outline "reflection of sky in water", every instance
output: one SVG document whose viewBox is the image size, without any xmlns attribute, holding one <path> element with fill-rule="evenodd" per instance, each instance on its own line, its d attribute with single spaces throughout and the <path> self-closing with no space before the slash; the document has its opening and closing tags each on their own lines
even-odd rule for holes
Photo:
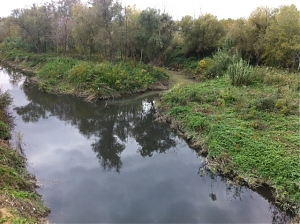
<svg viewBox="0 0 300 224">
<path fill-rule="evenodd" d="M 13 112 L 16 117 L 16 125 L 15 132 L 23 132 L 23 137 L 25 152 L 28 158 L 29 170 L 34 173 L 42 186 L 40 190 L 46 203 L 51 209 L 50 221 L 58 223 L 141 222 L 220 222 L 224 223 L 259 222 L 271 222 L 273 213 L 276 209 L 263 198 L 256 193 L 244 187 L 240 188 L 229 187 L 224 180 L 217 176 L 212 179 L 209 175 L 201 177 L 197 174 L 202 162 L 197 158 L 197 154 L 187 146 L 185 142 L 174 135 L 162 124 L 153 123 L 153 119 L 149 114 L 151 110 L 151 104 L 146 101 L 127 107 L 122 106 L 106 108 L 86 104 L 79 100 L 67 97 L 66 101 L 56 102 L 59 98 L 23 88 L 26 94 L 15 85 L 11 85 L 6 74 L 0 72 L 1 85 L 5 89 L 9 89 L 14 99 L 14 108 Z M 104 158 L 114 165 L 121 163 L 119 173 L 113 169 L 109 171 L 101 166 L 100 158 Z M 104 146 L 112 150 L 116 147 L 120 147 L 111 159 L 108 151 L 103 150 Z M 158 145 L 166 149 L 158 151 L 154 148 Z M 169 141 L 170 145 L 162 145 L 163 141 Z M 126 130 L 125 136 L 120 128 Z M 24 123 L 24 114 L 28 121 Z M 39 101 L 39 97 L 47 97 Z M 45 116 L 40 116 L 40 111 Z M 62 105 L 58 107 L 55 103 Z M 31 107 L 26 107 L 31 103 Z M 169 134 L 169 138 L 164 137 Z"/>
</svg>

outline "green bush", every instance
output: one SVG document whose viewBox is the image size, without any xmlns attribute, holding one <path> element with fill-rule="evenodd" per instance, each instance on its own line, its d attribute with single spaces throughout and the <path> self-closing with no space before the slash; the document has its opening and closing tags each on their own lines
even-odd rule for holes
<svg viewBox="0 0 300 224">
<path fill-rule="evenodd" d="M 254 70 L 252 66 L 247 62 L 240 58 L 239 60 L 235 61 L 232 62 L 228 67 L 227 72 L 231 80 L 232 85 L 239 86 L 245 85 L 249 85 L 253 82 L 254 78 Z"/>
<path fill-rule="evenodd" d="M 81 62 L 71 68 L 68 73 L 68 81 L 73 84 L 77 87 L 82 88 L 87 88 L 91 86 L 93 82 L 94 78 L 93 75 L 94 65 L 93 67 L 91 63 L 83 62 Z"/>
<path fill-rule="evenodd" d="M 9 136 L 9 131 L 7 125 L 5 124 L 1 121 L 0 122 L 0 139 L 7 139 Z"/>
<path fill-rule="evenodd" d="M 238 55 L 233 55 L 229 52 L 224 50 L 220 50 L 214 55 L 213 56 L 213 62 L 211 66 L 210 66 L 206 69 L 206 73 L 209 78 L 222 77 L 226 72 L 230 64 L 232 64 L 236 59 L 241 57 Z"/>
</svg>

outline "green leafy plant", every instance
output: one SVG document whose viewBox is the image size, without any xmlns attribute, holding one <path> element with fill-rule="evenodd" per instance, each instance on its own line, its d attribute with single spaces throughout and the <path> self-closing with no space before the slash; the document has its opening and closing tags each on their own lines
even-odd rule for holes
<svg viewBox="0 0 300 224">
<path fill-rule="evenodd" d="M 253 66 L 249 65 L 249 63 L 240 58 L 239 60 L 236 60 L 231 63 L 228 67 L 227 69 L 227 73 L 229 76 L 231 80 L 232 85 L 240 86 L 245 85 L 249 85 L 253 82 L 254 78 L 254 71 Z"/>
</svg>

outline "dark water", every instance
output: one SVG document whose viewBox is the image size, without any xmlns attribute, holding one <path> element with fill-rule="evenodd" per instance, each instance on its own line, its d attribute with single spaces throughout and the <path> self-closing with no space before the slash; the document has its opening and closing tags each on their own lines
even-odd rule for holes
<svg viewBox="0 0 300 224">
<path fill-rule="evenodd" d="M 52 211 L 49 217 L 49 223 L 101 223 L 105 222 L 150 223 L 189 223 L 193 222 L 204 223 L 285 223 L 289 221 L 290 217 L 271 204 L 267 198 L 245 187 L 237 187 L 230 185 L 226 179 L 208 172 L 203 176 L 201 171 L 204 160 L 170 129 L 168 125 L 154 122 L 153 117 L 154 109 L 152 105 L 154 98 L 150 96 L 138 99 L 91 104 L 70 96 L 59 96 L 42 93 L 21 74 L 3 68 L 0 72 L 0 82 L 3 89 L 9 90 L 14 99 L 12 113 L 16 117 L 14 135 L 20 132 L 23 136 L 23 147 L 29 163 L 29 171 L 35 174 L 41 186 L 39 190 L 45 201 Z"/>
</svg>

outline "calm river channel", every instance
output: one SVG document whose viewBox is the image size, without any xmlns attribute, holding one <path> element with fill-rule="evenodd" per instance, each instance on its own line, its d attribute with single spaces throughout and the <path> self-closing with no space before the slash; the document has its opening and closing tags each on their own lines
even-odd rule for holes
<svg viewBox="0 0 300 224">
<path fill-rule="evenodd" d="M 155 111 L 151 102 L 155 103 L 155 95 L 109 102 L 88 103 L 75 97 L 62 95 L 54 95 L 43 93 L 24 76 L 18 72 L 2 67 L 0 71 L 0 84 L 3 90 L 8 90 L 14 100 L 10 110 L 15 119 L 15 127 L 12 135 L 16 136 L 22 134 L 23 138 L 23 148 L 28 160 L 28 170 L 35 175 L 41 188 L 37 190 L 41 193 L 46 204 L 51 210 L 49 217 L 49 223 L 101 223 L 105 222 L 124 223 L 241 223 L 284 223 L 289 222 L 290 216 L 283 212 L 271 203 L 265 191 L 256 192 L 246 187 L 238 186 L 232 186 L 227 179 L 209 172 L 202 173 L 202 168 L 205 160 L 189 147 L 186 142 L 170 129 L 169 125 L 155 122 L 153 117 Z M 16 142 L 13 137 L 12 143 Z"/>
</svg>

